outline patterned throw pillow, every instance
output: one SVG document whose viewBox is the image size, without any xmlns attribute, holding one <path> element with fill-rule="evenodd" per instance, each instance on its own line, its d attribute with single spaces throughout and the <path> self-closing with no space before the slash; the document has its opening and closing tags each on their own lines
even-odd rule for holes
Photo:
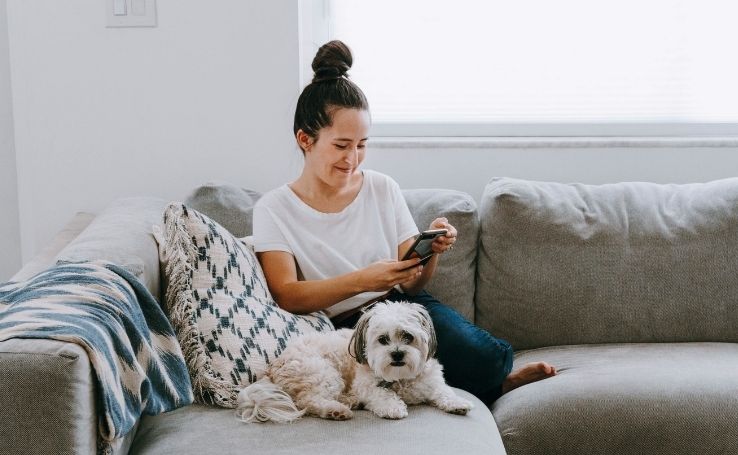
<svg viewBox="0 0 738 455">
<path fill-rule="evenodd" d="M 168 314 L 176 332 L 189 369 L 196 401 L 232 408 L 236 407 L 238 389 L 261 378 L 268 364 L 282 353 L 289 339 L 305 333 L 334 329 L 327 316 L 321 312 L 305 315 L 295 315 L 279 308 L 269 293 L 264 275 L 252 249 L 210 218 L 180 203 L 170 203 L 164 211 L 164 252 L 168 282 L 166 298 Z"/>
</svg>

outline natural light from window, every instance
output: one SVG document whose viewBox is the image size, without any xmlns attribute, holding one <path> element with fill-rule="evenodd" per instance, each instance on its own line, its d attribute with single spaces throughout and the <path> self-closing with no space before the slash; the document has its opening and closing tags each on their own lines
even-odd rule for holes
<svg viewBox="0 0 738 455">
<path fill-rule="evenodd" d="M 616 2 L 577 0 L 543 1 L 458 0 L 453 2 L 436 0 L 329 0 L 325 15 L 330 37 L 344 40 L 354 52 L 354 66 L 349 73 L 369 97 L 374 122 L 449 123 L 685 123 L 738 124 L 738 61 L 736 57 L 738 2 L 723 0 L 620 0 Z"/>
</svg>

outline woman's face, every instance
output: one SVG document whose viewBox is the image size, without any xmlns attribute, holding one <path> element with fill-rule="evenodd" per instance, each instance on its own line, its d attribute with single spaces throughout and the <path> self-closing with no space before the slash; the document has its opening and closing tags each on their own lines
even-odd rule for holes
<svg viewBox="0 0 738 455">
<path fill-rule="evenodd" d="M 305 166 L 317 177 L 330 186 L 338 187 L 347 185 L 355 180 L 351 179 L 356 173 L 365 156 L 366 145 L 370 123 L 369 113 L 365 110 L 349 108 L 339 108 L 332 113 L 332 126 L 322 128 L 319 132 L 316 140 L 309 139 L 309 143 L 302 147 L 305 152 Z M 303 142 L 298 131 L 298 142 Z"/>
</svg>

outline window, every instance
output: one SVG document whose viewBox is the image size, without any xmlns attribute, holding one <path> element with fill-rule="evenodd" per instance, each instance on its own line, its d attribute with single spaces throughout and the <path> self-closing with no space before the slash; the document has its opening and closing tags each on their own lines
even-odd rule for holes
<svg viewBox="0 0 738 455">
<path fill-rule="evenodd" d="M 364 90 L 370 102 L 374 124 L 373 135 L 434 136 L 726 136 L 738 134 L 738 61 L 735 57 L 738 29 L 734 24 L 738 3 L 728 0 L 621 0 L 614 2 L 579 0 L 533 0 L 511 1 L 485 0 L 312 0 L 302 16 L 303 68 L 307 70 L 318 46 L 329 39 L 341 39 L 349 45 L 355 55 L 350 77 Z M 307 84 L 311 72 L 302 79 Z"/>
</svg>

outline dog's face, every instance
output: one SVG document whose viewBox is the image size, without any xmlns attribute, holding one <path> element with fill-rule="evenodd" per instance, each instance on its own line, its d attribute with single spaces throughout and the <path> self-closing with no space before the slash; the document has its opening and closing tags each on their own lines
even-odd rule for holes
<svg viewBox="0 0 738 455">
<path fill-rule="evenodd" d="M 417 377 L 423 369 L 427 360 L 434 355 L 436 347 L 436 338 L 431 319 L 427 312 L 420 304 L 390 301 L 376 304 L 363 315 L 358 322 L 349 347 L 350 352 L 361 364 L 367 364 L 377 377 L 390 382 L 402 379 L 411 379 Z"/>
</svg>

